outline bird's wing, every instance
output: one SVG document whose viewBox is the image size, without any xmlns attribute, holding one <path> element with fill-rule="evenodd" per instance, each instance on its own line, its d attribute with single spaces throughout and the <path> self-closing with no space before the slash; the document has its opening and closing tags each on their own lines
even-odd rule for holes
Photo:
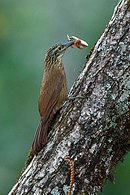
<svg viewBox="0 0 130 195">
<path fill-rule="evenodd" d="M 50 116 L 54 111 L 53 109 L 58 109 L 54 107 L 58 106 L 56 105 L 59 99 L 59 96 L 62 89 L 63 85 L 65 81 L 65 75 L 61 74 L 61 72 L 57 72 L 56 74 L 56 76 L 54 72 L 51 75 L 51 80 L 48 80 L 46 76 L 48 75 L 45 75 L 42 85 L 41 91 L 39 99 L 39 110 L 41 117 L 41 119 L 35 135 L 34 140 L 32 146 L 32 154 L 37 154 L 42 148 L 44 144 L 45 146 L 47 139 L 48 123 L 49 121 L 47 120 L 50 120 Z M 56 111 L 58 110 L 54 110 Z"/>
<path fill-rule="evenodd" d="M 43 83 L 40 96 L 39 99 L 39 110 L 42 120 L 43 118 L 43 120 L 45 124 L 48 119 L 53 109 L 57 102 L 62 88 L 64 83 L 64 75 L 60 74 L 57 73 L 57 75 L 53 74 L 51 78 L 50 77 L 51 81 L 45 78 L 44 77 L 45 82 L 43 82 Z"/>
</svg>

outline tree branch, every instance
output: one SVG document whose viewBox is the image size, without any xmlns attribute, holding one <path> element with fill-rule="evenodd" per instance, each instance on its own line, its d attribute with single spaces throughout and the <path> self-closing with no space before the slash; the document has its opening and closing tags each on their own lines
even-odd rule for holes
<svg viewBox="0 0 130 195">
<path fill-rule="evenodd" d="M 112 171 L 120 160 L 122 160 L 130 147 L 129 137 L 130 138 L 129 102 L 130 98 L 130 81 L 129 77 L 130 69 L 128 58 L 129 50 L 128 48 L 129 44 L 129 0 L 122 0 L 118 4 L 110 21 L 104 32 L 97 43 L 92 53 L 87 61 L 84 69 L 72 87 L 69 95 L 74 97 L 78 96 L 82 96 L 85 98 L 76 98 L 67 100 L 53 122 L 54 123 L 49 134 L 48 143 L 38 155 L 34 157 L 32 161 L 17 182 L 8 195 L 39 194 L 51 195 L 67 194 L 69 190 L 70 176 L 70 168 L 67 162 L 63 161 L 65 156 L 69 156 L 74 163 L 75 175 L 73 187 L 73 194 L 80 195 L 82 194 L 87 195 L 96 194 L 101 190 L 106 179 L 112 179 Z"/>
</svg>

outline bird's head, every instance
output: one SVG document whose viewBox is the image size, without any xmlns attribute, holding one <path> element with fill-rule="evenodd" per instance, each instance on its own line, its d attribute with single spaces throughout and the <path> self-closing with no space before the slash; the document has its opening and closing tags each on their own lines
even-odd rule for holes
<svg viewBox="0 0 130 195">
<path fill-rule="evenodd" d="M 45 63 L 47 66 L 48 62 L 51 66 L 51 64 L 55 64 L 57 62 L 62 60 L 63 55 L 67 48 L 68 48 L 73 45 L 75 41 L 70 41 L 68 42 L 64 43 L 66 44 L 58 44 L 50 48 L 47 53 L 45 57 Z"/>
</svg>

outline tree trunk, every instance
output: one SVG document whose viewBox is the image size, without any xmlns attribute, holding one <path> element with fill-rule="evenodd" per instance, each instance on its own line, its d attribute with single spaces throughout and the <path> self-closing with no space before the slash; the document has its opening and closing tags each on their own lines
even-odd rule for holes
<svg viewBox="0 0 130 195">
<path fill-rule="evenodd" d="M 38 195 L 42 194 L 47 195 L 67 195 L 69 189 L 70 177 L 70 173 L 73 167 L 68 164 L 64 159 L 66 155 L 73 161 L 74 171 L 74 184 L 71 177 L 71 183 L 73 183 L 73 194 L 78 195 L 88 195 L 97 194 L 102 188 L 106 179 L 112 179 L 112 171 L 120 160 L 122 160 L 129 149 L 130 145 L 130 124 L 129 111 L 130 89 L 130 69 L 128 57 L 129 51 L 129 20 L 129 0 L 122 0 L 118 4 L 110 21 L 104 32 L 100 38 L 91 54 L 86 60 L 86 66 L 72 87 L 69 95 L 74 97 L 65 102 L 60 112 L 56 117 L 51 128 L 48 139 L 48 143 L 38 155 L 34 157 L 32 161 L 26 169 L 8 195 L 13 195 L 34 194 Z"/>
</svg>

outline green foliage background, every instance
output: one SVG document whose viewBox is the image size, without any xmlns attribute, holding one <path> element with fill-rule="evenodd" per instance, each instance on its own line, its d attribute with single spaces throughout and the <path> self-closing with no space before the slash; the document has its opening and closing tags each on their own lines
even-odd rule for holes
<svg viewBox="0 0 130 195">
<path fill-rule="evenodd" d="M 89 45 L 88 49 L 84 50 L 69 49 L 66 53 L 64 57 L 69 86 L 70 87 L 75 79 L 82 69 L 86 56 L 90 49 L 99 38 L 112 15 L 115 6 L 118 2 L 118 0 L 68 0 L 64 1 L 60 0 L 55 1 L 49 0 L 14 0 L 10 1 L 6 0 L 1 0 L 0 3 L 0 152 L 0 195 L 4 195 L 7 194 L 13 185 L 24 164 L 25 159 L 32 142 L 33 138 L 39 119 L 39 115 L 37 105 L 40 87 L 43 71 L 43 57 L 50 46 L 59 43 L 66 42 L 66 34 L 78 36 L 87 41 Z M 116 175 L 116 183 L 115 185 L 108 183 L 101 194 L 102 195 L 130 195 L 130 188 L 129 184 L 130 178 L 130 155 L 127 155 L 125 161 L 117 167 L 115 177 Z"/>
</svg>

